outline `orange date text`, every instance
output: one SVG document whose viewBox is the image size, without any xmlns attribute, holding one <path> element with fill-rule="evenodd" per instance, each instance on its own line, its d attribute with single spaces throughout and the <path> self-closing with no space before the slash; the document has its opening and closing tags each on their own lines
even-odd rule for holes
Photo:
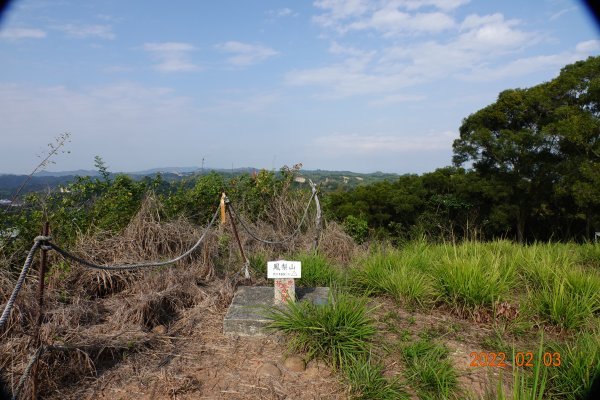
<svg viewBox="0 0 600 400">
<path fill-rule="evenodd" d="M 506 353 L 502 352 L 471 352 L 470 355 L 471 361 L 468 367 L 505 367 L 508 365 L 506 359 Z M 519 367 L 533 367 L 536 361 L 533 352 L 518 352 L 514 354 L 514 362 L 513 364 Z M 544 366 L 548 367 L 552 366 L 556 367 L 561 365 L 561 356 L 559 352 L 543 352 L 541 360 Z"/>
</svg>

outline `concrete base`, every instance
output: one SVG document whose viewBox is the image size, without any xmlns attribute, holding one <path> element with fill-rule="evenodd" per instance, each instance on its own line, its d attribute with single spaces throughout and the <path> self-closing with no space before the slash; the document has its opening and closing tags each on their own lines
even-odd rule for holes
<svg viewBox="0 0 600 400">
<path fill-rule="evenodd" d="M 274 302 L 274 287 L 246 287 L 238 288 L 226 315 L 223 324 L 223 330 L 225 334 L 244 336 L 259 336 L 266 335 L 271 332 L 267 331 L 266 327 L 270 321 L 263 314 L 264 307 L 275 307 Z M 328 303 L 329 287 L 317 287 L 315 288 L 296 288 L 296 297 L 297 301 L 310 301 L 315 304 L 322 305 Z"/>
</svg>

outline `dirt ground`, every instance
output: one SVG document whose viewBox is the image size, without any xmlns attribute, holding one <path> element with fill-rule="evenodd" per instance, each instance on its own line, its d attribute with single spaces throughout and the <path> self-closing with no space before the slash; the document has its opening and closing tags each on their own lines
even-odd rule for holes
<svg viewBox="0 0 600 400">
<path fill-rule="evenodd" d="M 295 355 L 287 354 L 285 339 L 277 334 L 264 337 L 239 337 L 222 335 L 225 306 L 197 306 L 186 310 L 169 326 L 154 330 L 157 339 L 152 347 L 137 353 L 127 354 L 110 368 L 98 371 L 98 376 L 55 391 L 48 398 L 57 399 L 243 399 L 348 399 L 348 388 L 341 380 L 340 376 L 320 362 L 311 361 L 303 371 L 295 372 L 284 365 L 286 359 Z M 387 298 L 375 298 L 370 304 L 377 307 L 372 314 L 378 328 L 377 346 L 381 351 L 385 367 L 384 376 L 399 380 L 414 399 L 418 398 L 406 377 L 399 349 L 403 343 L 410 343 L 425 335 L 448 347 L 450 358 L 458 375 L 459 398 L 471 399 L 494 398 L 492 393 L 502 379 L 505 389 L 510 388 L 511 368 L 471 367 L 471 352 L 488 352 L 501 350 L 486 348 L 481 341 L 492 333 L 491 325 L 458 317 L 443 309 L 435 309 L 424 312 L 406 310 Z"/>
<path fill-rule="evenodd" d="M 75 387 L 52 394 L 51 399 L 109 399 L 113 400 L 146 399 L 347 399 L 345 389 L 334 374 L 321 363 L 310 362 L 302 372 L 295 372 L 283 366 L 287 355 L 283 338 L 275 335 L 259 338 L 223 336 L 222 321 L 226 310 L 211 311 L 193 308 L 184 319 L 190 322 L 178 334 L 171 336 L 169 331 L 163 333 L 164 345 L 129 357 L 111 369 L 101 372 L 98 377 L 79 384 Z"/>
</svg>

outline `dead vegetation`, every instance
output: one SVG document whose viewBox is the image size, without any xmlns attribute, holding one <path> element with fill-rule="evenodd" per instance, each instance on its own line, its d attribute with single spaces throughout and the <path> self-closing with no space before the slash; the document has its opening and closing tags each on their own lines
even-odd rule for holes
<svg viewBox="0 0 600 400">
<path fill-rule="evenodd" d="M 44 317 L 39 333 L 40 341 L 49 348 L 40 358 L 38 364 L 39 394 L 45 397 L 55 397 L 98 377 L 134 354 L 151 352 L 173 347 L 175 342 L 192 333 L 208 313 L 220 313 L 229 302 L 236 287 L 244 278 L 239 272 L 243 264 L 231 225 L 213 226 L 195 253 L 171 266 L 119 272 L 93 270 L 65 261 L 56 253 L 50 252 L 50 270 L 47 276 Z M 161 221 L 160 202 L 149 196 L 136 216 L 120 235 L 97 234 L 81 236 L 71 250 L 82 258 L 101 264 L 110 264 L 169 259 L 178 256 L 194 245 L 205 229 L 182 218 L 174 221 Z M 9 387 L 15 387 L 36 347 L 35 331 L 38 314 L 36 260 L 16 303 L 4 332 L 0 333 L 0 375 Z M 308 199 L 298 197 L 295 201 L 275 203 L 272 221 L 244 221 L 257 236 L 273 240 L 288 236 L 294 230 Z M 279 245 L 268 245 L 255 240 L 238 226 L 241 242 L 247 255 L 259 252 L 268 256 L 277 256 L 295 251 L 311 249 L 316 232 L 311 212 L 296 238 Z M 321 248 L 325 253 L 342 262 L 347 261 L 353 251 L 353 242 L 334 224 L 329 224 L 322 233 Z M 4 304 L 13 289 L 15 278 L 0 268 L 0 298 Z M 20 394 L 25 397 L 31 394 L 31 377 Z"/>
</svg>

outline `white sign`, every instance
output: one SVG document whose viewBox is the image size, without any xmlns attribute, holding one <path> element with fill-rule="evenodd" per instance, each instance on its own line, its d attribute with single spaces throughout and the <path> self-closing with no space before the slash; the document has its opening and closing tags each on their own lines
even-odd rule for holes
<svg viewBox="0 0 600 400">
<path fill-rule="evenodd" d="M 292 278 L 296 279 L 301 278 L 301 261 L 293 261 L 279 260 L 277 261 L 269 261 L 267 264 L 268 269 L 267 271 L 268 279 L 281 279 Z"/>
</svg>

